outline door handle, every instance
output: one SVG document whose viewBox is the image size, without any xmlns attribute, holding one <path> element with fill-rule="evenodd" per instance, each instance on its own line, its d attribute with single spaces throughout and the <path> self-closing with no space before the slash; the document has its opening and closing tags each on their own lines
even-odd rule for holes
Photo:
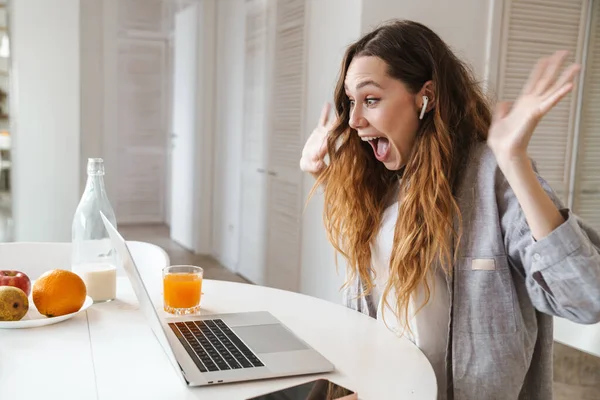
<svg viewBox="0 0 600 400">
<path fill-rule="evenodd" d="M 268 174 L 271 176 L 277 176 L 277 173 L 273 171 L 268 171 Z"/>
<path fill-rule="evenodd" d="M 262 168 L 257 168 L 257 172 L 260 173 L 265 173 L 265 170 Z"/>
</svg>

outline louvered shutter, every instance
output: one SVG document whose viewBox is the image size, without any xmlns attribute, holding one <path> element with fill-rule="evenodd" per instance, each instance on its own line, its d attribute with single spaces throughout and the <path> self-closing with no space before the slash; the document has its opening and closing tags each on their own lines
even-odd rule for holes
<svg viewBox="0 0 600 400">
<path fill-rule="evenodd" d="M 275 150 L 271 153 L 272 163 L 275 168 L 288 168 L 298 170 L 298 156 L 302 148 L 301 142 L 303 90 L 304 82 L 303 76 L 304 64 L 303 60 L 304 52 L 304 21 L 305 13 L 304 0 L 278 0 L 277 5 L 277 21 L 275 39 L 275 54 L 273 106 L 271 147 Z"/>
<path fill-rule="evenodd" d="M 246 0 L 246 31 L 243 146 L 241 232 L 239 273 L 256 283 L 289 290 L 299 290 L 299 280 L 302 196 L 302 174 L 297 165 L 303 144 L 304 94 L 306 56 L 305 51 L 305 26 L 306 0 Z"/>
<path fill-rule="evenodd" d="M 267 25 L 268 7 L 267 0 L 248 0 L 246 4 L 245 55 L 244 100 L 243 113 L 244 121 L 243 144 L 243 156 L 245 160 L 262 164 L 266 155 L 266 148 L 265 144 L 266 132 L 265 120 L 266 116 L 267 57 L 268 45 L 268 34 Z"/>
<path fill-rule="evenodd" d="M 498 85 L 498 95 L 500 99 L 514 101 L 518 96 L 537 60 L 560 49 L 569 50 L 568 64 L 581 59 L 585 22 L 585 17 L 587 0 L 514 0 L 506 2 L 500 59 L 502 60 Z M 541 174 L 550 184 L 562 201 L 566 204 L 568 199 L 576 105 L 576 89 L 552 110 L 539 124 L 529 146 L 529 154 L 536 162 Z"/>
<path fill-rule="evenodd" d="M 268 224 L 269 234 L 267 258 L 268 264 L 267 280 L 269 285 L 288 290 L 299 290 L 299 283 L 302 195 L 302 175 L 298 167 L 298 162 L 303 144 L 303 133 L 305 70 L 305 26 L 306 0 L 278 0 L 276 3 L 274 60 L 273 75 L 272 107 L 273 111 L 270 117 L 269 184 L 269 199 Z"/>
<path fill-rule="evenodd" d="M 575 188 L 573 210 L 588 223 L 600 232 L 600 1 L 596 0 L 593 4 L 587 58 L 583 79 L 583 97 L 580 128 Z"/>
<path fill-rule="evenodd" d="M 268 203 L 266 166 L 267 148 L 267 132 L 266 125 L 267 75 L 268 35 L 267 24 L 269 7 L 267 0 L 245 0 L 245 39 L 243 105 L 242 159 L 241 182 L 240 239 L 239 273 L 253 283 L 264 285 L 266 272 L 267 214 Z"/>
</svg>

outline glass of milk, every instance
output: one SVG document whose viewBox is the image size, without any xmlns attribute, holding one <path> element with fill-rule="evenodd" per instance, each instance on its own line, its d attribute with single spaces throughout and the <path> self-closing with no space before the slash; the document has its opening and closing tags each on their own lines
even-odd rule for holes
<svg viewBox="0 0 600 400">
<path fill-rule="evenodd" d="M 88 176 L 85 189 L 74 216 L 72 226 L 72 262 L 71 269 L 83 279 L 86 285 L 88 295 L 96 302 L 103 302 L 112 300 L 116 298 L 116 269 L 118 262 L 117 254 L 111 243 L 110 238 L 101 218 L 100 210 L 116 228 L 116 217 L 107 195 L 104 183 L 104 161 L 99 158 L 88 158 L 87 172 Z"/>
</svg>

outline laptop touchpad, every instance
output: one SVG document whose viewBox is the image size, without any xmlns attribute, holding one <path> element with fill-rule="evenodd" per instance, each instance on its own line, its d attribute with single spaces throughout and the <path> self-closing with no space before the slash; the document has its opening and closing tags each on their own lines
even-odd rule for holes
<svg viewBox="0 0 600 400">
<path fill-rule="evenodd" d="M 267 325 L 260 325 L 232 327 L 232 329 L 255 353 L 271 353 L 291 351 L 309 349 L 306 345 L 300 341 L 283 326 L 280 324 L 271 324 Z"/>
</svg>

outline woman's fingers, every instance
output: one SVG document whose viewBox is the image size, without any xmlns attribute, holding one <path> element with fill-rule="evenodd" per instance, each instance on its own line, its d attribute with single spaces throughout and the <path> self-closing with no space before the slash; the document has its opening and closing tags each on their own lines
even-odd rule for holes
<svg viewBox="0 0 600 400">
<path fill-rule="evenodd" d="M 507 115 L 510 110 L 511 106 L 509 102 L 503 101 L 504 102 L 499 102 L 496 104 L 495 109 L 493 115 L 493 122 L 497 121 L 503 118 Z"/>
<path fill-rule="evenodd" d="M 534 90 L 540 78 L 543 74 L 546 68 L 548 62 L 548 58 L 540 58 L 532 70 L 528 79 L 523 89 L 522 95 L 526 95 L 531 94 Z"/>
<path fill-rule="evenodd" d="M 543 100 L 539 107 L 540 114 L 543 115 L 549 111 L 565 96 L 571 91 L 573 87 L 573 83 L 569 82 L 561 87 L 553 93 L 550 96 Z"/>
<path fill-rule="evenodd" d="M 548 58 L 544 69 L 539 77 L 539 78 L 532 90 L 532 93 L 538 95 L 543 96 L 549 88 L 553 86 L 555 82 L 560 69 L 568 53 L 567 51 L 558 51 Z"/>
<path fill-rule="evenodd" d="M 329 118 L 330 109 L 331 107 L 329 103 L 325 103 L 322 109 L 321 114 L 319 120 L 319 126 L 324 127 L 327 125 Z"/>
<path fill-rule="evenodd" d="M 573 64 L 567 68 L 550 88 L 547 92 L 547 96 L 552 96 L 553 94 L 564 86 L 570 83 L 573 83 L 579 73 L 581 66 L 578 64 Z"/>
</svg>

